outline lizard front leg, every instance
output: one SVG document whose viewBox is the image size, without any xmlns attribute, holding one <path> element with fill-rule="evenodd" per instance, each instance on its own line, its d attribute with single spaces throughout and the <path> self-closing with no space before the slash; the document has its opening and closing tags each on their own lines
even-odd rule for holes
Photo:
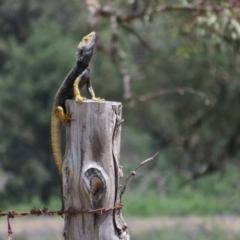
<svg viewBox="0 0 240 240">
<path fill-rule="evenodd" d="M 79 83 L 81 80 L 81 75 L 77 77 L 74 82 L 73 86 L 74 96 L 76 101 L 82 101 L 86 100 L 86 98 L 81 96 L 79 88 Z"/>
<path fill-rule="evenodd" d="M 90 77 L 89 78 L 89 79 L 86 85 L 87 86 L 87 90 L 88 92 L 91 96 L 93 101 L 105 101 L 105 99 L 98 97 L 95 96 L 95 93 L 93 89 L 91 84 Z"/>
<path fill-rule="evenodd" d="M 82 101 L 86 99 L 86 98 L 81 96 L 80 92 L 79 88 L 80 90 L 86 83 L 87 90 L 89 94 L 92 98 L 92 100 L 97 101 L 103 101 L 105 100 L 97 97 L 96 97 L 93 89 L 91 85 L 90 76 L 90 70 L 88 67 L 81 75 L 76 78 L 74 82 L 73 87 L 74 96 L 76 101 Z"/>
</svg>

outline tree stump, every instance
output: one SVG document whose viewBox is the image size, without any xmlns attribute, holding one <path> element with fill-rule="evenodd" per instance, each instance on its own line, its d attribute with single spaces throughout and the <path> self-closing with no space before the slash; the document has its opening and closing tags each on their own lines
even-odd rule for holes
<svg viewBox="0 0 240 240">
<path fill-rule="evenodd" d="M 117 102 L 97 102 L 89 100 L 82 102 L 77 102 L 73 100 L 67 100 L 66 105 L 67 111 L 72 114 L 72 120 L 69 126 L 66 127 L 66 147 L 62 170 L 63 172 L 63 200 L 65 210 L 79 210 L 83 213 L 75 213 L 67 214 L 65 218 L 64 233 L 65 240 L 107 240 L 130 239 L 126 223 L 124 221 L 121 208 L 113 208 L 122 202 L 119 195 L 120 185 L 120 179 L 122 176 L 122 169 L 119 162 L 122 105 Z M 89 210 L 99 209 L 103 208 L 103 211 L 89 213 Z"/>
</svg>

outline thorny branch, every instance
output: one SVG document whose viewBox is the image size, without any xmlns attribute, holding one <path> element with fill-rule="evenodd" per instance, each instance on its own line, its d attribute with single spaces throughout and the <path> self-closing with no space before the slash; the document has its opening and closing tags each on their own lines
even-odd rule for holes
<svg viewBox="0 0 240 240">
<path fill-rule="evenodd" d="M 131 177 L 132 177 L 136 175 L 136 171 L 141 167 L 143 166 L 154 159 L 158 154 L 158 151 L 156 154 L 149 158 L 145 160 L 138 166 L 133 170 L 132 170 L 128 176 L 125 180 L 124 184 L 121 189 L 120 194 L 120 200 L 125 191 L 127 187 L 129 181 Z"/>
</svg>

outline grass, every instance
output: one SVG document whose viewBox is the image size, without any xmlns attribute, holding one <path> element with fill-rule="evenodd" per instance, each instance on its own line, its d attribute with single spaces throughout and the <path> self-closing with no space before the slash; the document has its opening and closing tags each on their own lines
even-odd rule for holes
<svg viewBox="0 0 240 240">
<path fill-rule="evenodd" d="M 222 240 L 240 240 L 240 236 L 239 232 L 238 234 L 226 232 L 218 228 L 213 229 L 209 230 L 205 228 L 200 228 L 193 230 L 188 230 L 177 227 L 173 227 L 175 228 L 165 228 L 159 231 L 153 231 L 147 232 L 144 234 L 140 236 L 131 236 L 131 240 L 147 240 L 145 239 L 152 240 L 183 240 L 217 240 L 215 239 Z"/>
<path fill-rule="evenodd" d="M 134 235 L 130 234 L 131 240 L 147 240 L 145 239 L 152 240 L 187 240 L 217 240 L 215 239 L 222 240 L 240 240 L 240 233 L 233 233 L 221 230 L 221 229 L 217 227 L 213 229 L 209 229 L 202 227 L 197 228 L 192 230 L 190 229 L 181 228 L 177 226 L 173 226 L 175 227 L 166 227 L 160 230 L 156 231 L 148 231 L 142 234 L 136 235 Z M 42 237 L 37 235 L 33 237 L 27 237 L 29 236 L 23 234 L 19 235 L 14 234 L 13 238 L 15 239 L 13 240 L 28 240 L 32 239 L 37 240 L 61 240 L 63 239 L 59 233 L 58 236 L 54 235 L 50 235 Z M 5 239 L 0 237 L 0 240 L 1 240 Z"/>
<path fill-rule="evenodd" d="M 164 196 L 160 196 L 156 191 L 147 190 L 140 192 L 135 192 L 127 190 L 123 197 L 124 208 L 124 214 L 131 216 L 144 216 L 148 217 L 153 216 L 164 216 L 168 215 L 172 216 L 197 215 L 230 214 L 240 214 L 240 207 L 239 202 L 240 196 L 239 171 L 236 167 L 230 166 L 223 173 L 219 173 L 194 181 L 183 187 L 179 187 L 179 181 L 176 176 L 172 175 L 166 186 L 166 193 Z"/>
<path fill-rule="evenodd" d="M 202 215 L 225 214 L 240 214 L 240 207 L 239 203 L 240 195 L 239 174 L 239 170 L 230 166 L 225 172 L 224 174 L 220 173 L 212 175 L 191 183 L 183 187 L 179 187 L 179 181 L 176 176 L 171 176 L 170 180 L 166 184 L 166 193 L 164 196 L 160 196 L 157 192 L 152 190 L 136 191 L 129 189 L 125 192 L 122 200 L 124 205 L 123 211 L 125 216 L 139 216 L 143 217 L 160 216 L 168 216 Z M 59 198 L 53 197 L 48 204 L 43 204 L 38 198 L 34 198 L 30 203 L 20 203 L 16 205 L 8 205 L 7 208 L 0 206 L 2 211 L 14 210 L 19 212 L 22 211 L 29 211 L 32 207 L 41 208 L 46 207 L 50 210 L 59 210 L 61 207 L 61 203 Z"/>
<path fill-rule="evenodd" d="M 240 206 L 237 210 L 234 204 L 229 206 L 223 199 L 211 196 L 205 197 L 201 195 L 192 195 L 192 197 L 178 196 L 180 197 L 161 197 L 154 192 L 150 192 L 142 194 L 126 194 L 123 199 L 124 207 L 124 214 L 131 216 L 164 216 L 171 215 L 169 216 L 188 215 L 201 215 L 224 214 L 235 214 L 240 211 Z"/>
<path fill-rule="evenodd" d="M 129 193 L 125 193 L 122 200 L 124 205 L 123 210 L 124 215 L 129 216 L 149 217 L 154 216 L 175 216 L 198 215 L 228 214 L 240 214 L 240 206 L 238 203 L 238 198 L 233 198 L 229 197 L 227 198 L 210 195 L 204 195 L 197 192 L 192 192 L 192 194 L 186 194 L 182 191 L 178 196 L 160 197 L 156 192 L 150 191 L 149 192 L 139 193 L 133 192 Z M 0 210 L 5 211 L 14 210 L 18 212 L 28 211 L 34 207 L 42 209 L 43 207 L 47 207 L 50 210 L 60 210 L 61 206 L 60 199 L 56 198 L 52 198 L 48 204 L 43 204 L 38 198 L 34 198 L 30 203 L 20 203 L 16 205 L 10 205 L 6 208 Z"/>
<path fill-rule="evenodd" d="M 235 214 L 240 213 L 240 206 L 236 203 L 238 202 L 229 204 L 229 201 L 225 201 L 221 198 L 219 198 L 212 196 L 193 195 L 190 197 L 182 195 L 178 197 L 161 197 L 155 192 L 148 192 L 143 194 L 137 193 L 125 194 L 122 200 L 124 204 L 123 211 L 124 215 L 129 216 L 139 216 L 143 217 L 160 216 L 174 216 L 197 215 L 227 214 Z M 1 209 L 4 211 L 14 210 L 18 212 L 28 211 L 34 207 L 42 209 L 43 207 L 47 207 L 50 210 L 60 210 L 61 206 L 60 200 L 56 198 L 52 198 L 48 204 L 43 204 L 39 199 L 35 198 L 29 203 L 20 203 L 16 205 L 10 205 L 5 209 Z"/>
<path fill-rule="evenodd" d="M 49 202 L 48 204 L 45 204 L 41 202 L 39 198 L 34 198 L 31 202 L 27 203 L 22 203 L 11 205 L 11 204 L 5 209 L 0 209 L 3 211 L 16 210 L 14 211 L 21 212 L 28 211 L 32 209 L 34 207 L 41 209 L 44 207 L 46 207 L 50 210 L 51 210 L 55 211 L 60 210 L 61 206 L 61 202 L 59 198 L 53 197 Z"/>
<path fill-rule="evenodd" d="M 232 198 L 226 199 L 219 197 L 198 195 L 194 194 L 190 197 L 185 196 L 181 195 L 177 197 L 161 197 L 155 192 L 148 192 L 143 194 L 137 193 L 125 194 L 122 200 L 124 205 L 123 210 L 124 215 L 129 216 L 145 217 L 160 216 L 178 216 L 197 215 L 202 216 L 206 215 L 231 214 L 240 214 L 240 206 L 237 201 L 230 200 Z M 43 204 L 39 199 L 35 198 L 29 203 L 20 203 L 16 205 L 10 205 L 6 208 L 0 210 L 5 211 L 14 210 L 20 212 L 28 211 L 34 207 L 42 209 L 44 207 L 54 211 L 60 210 L 61 206 L 60 200 L 56 198 L 52 198 L 48 204 Z"/>
</svg>

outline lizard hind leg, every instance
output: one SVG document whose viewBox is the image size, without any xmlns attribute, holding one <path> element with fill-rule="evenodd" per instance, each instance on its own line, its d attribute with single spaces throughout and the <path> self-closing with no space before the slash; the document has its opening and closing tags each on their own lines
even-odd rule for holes
<svg viewBox="0 0 240 240">
<path fill-rule="evenodd" d="M 69 124 L 69 122 L 73 120 L 71 117 L 71 113 L 66 113 L 65 115 L 63 108 L 59 106 L 57 106 L 54 110 L 56 115 L 57 115 L 60 121 L 64 124 Z"/>
</svg>

